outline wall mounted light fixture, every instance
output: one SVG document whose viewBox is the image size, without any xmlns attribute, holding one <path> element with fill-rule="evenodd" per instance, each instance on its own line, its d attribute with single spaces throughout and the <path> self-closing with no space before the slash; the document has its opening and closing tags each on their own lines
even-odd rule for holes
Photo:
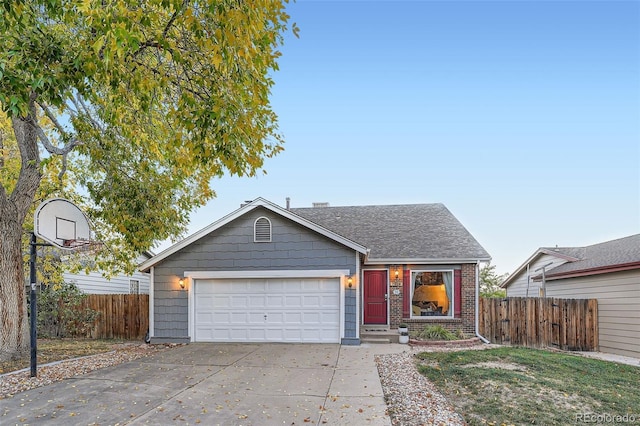
<svg viewBox="0 0 640 426">
<path fill-rule="evenodd" d="M 181 277 L 179 280 L 179 284 L 181 289 L 184 289 L 185 287 L 185 278 Z"/>
<path fill-rule="evenodd" d="M 349 288 L 352 288 L 353 284 L 353 277 L 351 276 L 350 275 L 347 279 L 347 283 Z"/>
<path fill-rule="evenodd" d="M 390 268 L 391 272 L 393 275 L 395 281 L 398 281 L 401 269 L 401 266 L 399 265 L 391 265 Z"/>
</svg>

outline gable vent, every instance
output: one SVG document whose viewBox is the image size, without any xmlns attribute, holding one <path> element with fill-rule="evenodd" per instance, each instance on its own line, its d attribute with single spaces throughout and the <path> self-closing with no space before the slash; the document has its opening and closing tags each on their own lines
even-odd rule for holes
<svg viewBox="0 0 640 426">
<path fill-rule="evenodd" d="M 265 217 L 260 217 L 255 221 L 254 226 L 254 242 L 271 242 L 271 223 L 269 219 Z"/>
</svg>

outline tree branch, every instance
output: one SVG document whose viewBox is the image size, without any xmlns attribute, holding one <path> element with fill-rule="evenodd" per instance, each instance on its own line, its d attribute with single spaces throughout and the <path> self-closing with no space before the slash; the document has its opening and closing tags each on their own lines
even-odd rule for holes
<svg viewBox="0 0 640 426">
<path fill-rule="evenodd" d="M 186 7 L 190 0 L 184 0 L 181 6 L 175 10 L 165 26 L 162 33 L 162 39 L 166 38 L 169 31 L 173 25 L 175 21 L 179 15 Z M 153 47 L 157 49 L 161 49 L 162 47 L 159 41 L 149 39 L 141 43 L 137 51 L 133 53 L 132 58 L 136 58 L 140 54 L 148 47 Z"/>
<path fill-rule="evenodd" d="M 75 106 L 80 110 L 80 106 L 81 106 L 84 113 L 88 118 L 96 129 L 104 133 L 105 129 L 104 128 L 99 122 L 94 119 L 89 108 L 88 107 L 84 102 L 81 97 L 72 97 L 72 101 L 73 101 Z"/>
</svg>

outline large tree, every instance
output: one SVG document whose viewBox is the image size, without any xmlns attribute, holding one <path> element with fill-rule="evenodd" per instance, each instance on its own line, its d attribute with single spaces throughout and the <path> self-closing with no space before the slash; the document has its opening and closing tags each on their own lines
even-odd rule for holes
<svg viewBox="0 0 640 426">
<path fill-rule="evenodd" d="M 29 348 L 23 266 L 23 227 L 34 204 L 48 165 L 57 164 L 60 193 L 74 193 L 100 232 L 100 238 L 111 240 L 111 246 L 134 251 L 148 250 L 154 242 L 182 234 L 190 212 L 215 196 L 210 181 L 226 173 L 249 177 L 262 170 L 264 159 L 279 153 L 283 143 L 269 99 L 272 79 L 288 19 L 282 0 L 3 0 L 0 16 L 0 105 L 11 123 L 19 158 L 19 169 L 14 180 L 4 179 L 0 192 L 0 360 L 18 356 Z M 118 256 L 121 250 L 113 250 L 111 255 Z"/>
<path fill-rule="evenodd" d="M 489 262 L 481 267 L 479 276 L 480 286 L 480 295 L 483 297 L 506 297 L 506 290 L 501 287 L 501 285 L 508 276 L 510 274 L 506 273 L 501 275 L 497 274 L 495 265 L 493 265 Z"/>
</svg>

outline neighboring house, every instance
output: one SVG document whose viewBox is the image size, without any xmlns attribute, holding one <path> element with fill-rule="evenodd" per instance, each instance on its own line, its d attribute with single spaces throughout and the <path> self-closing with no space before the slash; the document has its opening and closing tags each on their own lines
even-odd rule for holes
<svg viewBox="0 0 640 426">
<path fill-rule="evenodd" d="M 508 297 L 544 296 L 549 297 L 587 299 L 598 299 L 598 322 L 600 351 L 635 357 L 640 357 L 640 234 L 631 236 L 584 247 L 568 247 L 540 248 L 505 280 L 501 287 L 506 288 Z"/>
<path fill-rule="evenodd" d="M 143 263 L 140 269 L 151 274 L 150 333 L 152 342 L 301 342 L 360 344 L 360 330 L 367 327 L 392 328 L 405 321 L 414 329 L 436 324 L 471 335 L 476 333 L 476 303 L 479 263 L 490 261 L 489 255 L 443 204 L 432 204 L 343 207 L 282 208 L 262 198 L 258 198 Z"/>
<path fill-rule="evenodd" d="M 148 273 L 136 271 L 131 275 L 119 274 L 108 279 L 104 277 L 100 271 L 92 271 L 88 273 L 81 271 L 77 273 L 71 273 L 67 272 L 63 273 L 64 282 L 76 284 L 79 289 L 88 294 L 149 294 L 149 289 L 150 277 Z M 145 252 L 137 257 L 137 264 L 147 261 L 154 255 L 150 252 Z"/>
</svg>

